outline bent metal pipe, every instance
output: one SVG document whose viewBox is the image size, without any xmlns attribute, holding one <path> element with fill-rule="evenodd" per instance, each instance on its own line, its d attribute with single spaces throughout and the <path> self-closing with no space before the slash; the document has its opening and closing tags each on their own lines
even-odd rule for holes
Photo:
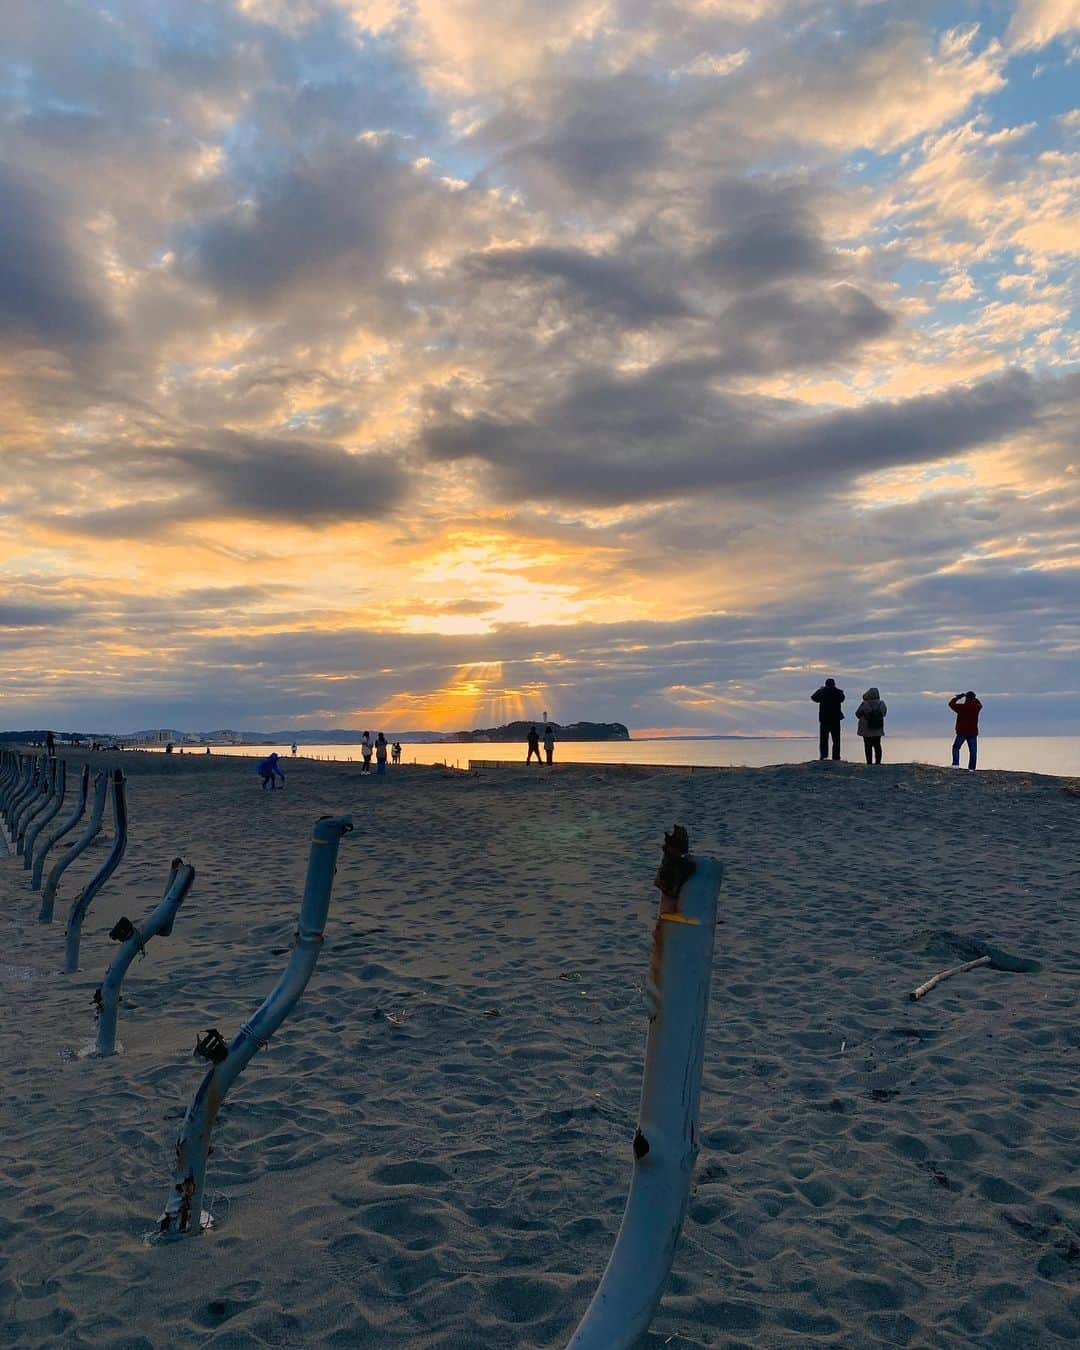
<svg viewBox="0 0 1080 1350">
<path fill-rule="evenodd" d="M 60 879 L 65 871 L 90 845 L 99 833 L 108 789 L 109 778 L 107 772 L 102 769 L 95 777 L 95 789 L 91 815 L 83 832 L 72 846 L 64 853 L 51 870 L 42 893 L 42 901 L 39 913 L 39 922 L 50 923 L 53 918 L 55 896 Z"/>
<path fill-rule="evenodd" d="M 4 806 L 4 819 L 10 832 L 11 826 L 15 812 L 24 795 L 29 791 L 32 784 L 35 771 L 35 760 L 33 755 L 20 755 L 20 769 L 12 785 Z"/>
<path fill-rule="evenodd" d="M 79 795 L 73 812 L 50 832 L 41 842 L 33 862 L 31 878 L 31 888 L 34 892 L 40 889 L 45 860 L 52 847 L 76 826 L 84 814 L 88 799 L 90 772 L 90 764 L 84 764 L 80 778 L 80 786 Z"/>
<path fill-rule="evenodd" d="M 55 759 L 47 759 L 41 769 L 37 794 L 22 811 L 16 841 L 17 853 L 24 854 L 26 836 L 39 816 L 51 802 L 54 795 L 59 762 Z"/>
<path fill-rule="evenodd" d="M 39 781 L 42 772 L 38 757 L 31 754 L 28 758 L 29 770 L 28 777 L 13 801 L 9 809 L 9 830 L 14 841 L 17 834 L 19 821 L 23 812 L 37 794 L 40 785 Z"/>
<path fill-rule="evenodd" d="M 23 861 L 24 869 L 29 870 L 32 866 L 34 849 L 43 828 L 51 822 L 61 810 L 66 794 L 66 760 L 52 760 L 54 781 L 52 794 L 44 810 L 31 822 L 26 831 L 23 844 Z"/>
<path fill-rule="evenodd" d="M 202 1205 L 211 1133 L 216 1115 L 231 1085 L 260 1047 L 264 1046 L 299 1000 L 315 967 L 321 949 L 341 837 L 353 829 L 350 817 L 322 817 L 314 826 L 305 885 L 293 948 L 287 967 L 269 995 L 227 1046 L 217 1029 L 210 1029 L 197 1043 L 195 1051 L 212 1062 L 186 1113 L 176 1145 L 173 1182 L 159 1225 L 160 1235 L 199 1232 L 204 1227 Z"/>
<path fill-rule="evenodd" d="M 118 768 L 112 775 L 113 839 L 109 853 L 96 874 L 86 885 L 71 907 L 66 933 L 64 973 L 71 974 L 77 972 L 82 924 L 93 900 L 115 871 L 125 852 L 127 843 L 127 816 L 124 775 Z"/>
<path fill-rule="evenodd" d="M 168 882 L 162 899 L 138 929 L 125 918 L 121 919 L 110 933 L 110 937 L 123 943 L 107 970 L 101 986 L 95 993 L 94 999 L 98 1009 L 96 1054 L 105 1057 L 114 1054 L 121 982 L 131 963 L 153 936 L 170 936 L 179 907 L 191 889 L 195 878 L 195 868 L 176 857 L 172 863 Z"/>
<path fill-rule="evenodd" d="M 662 891 L 646 991 L 650 1016 L 638 1126 L 633 1141 L 633 1175 L 621 1226 L 601 1283 L 566 1350 L 631 1350 L 640 1343 L 659 1305 L 685 1215 L 698 1147 L 697 1121 L 721 865 L 713 860 L 689 856 L 686 831 L 678 826 L 665 838 L 664 861 L 655 881 Z"/>
</svg>

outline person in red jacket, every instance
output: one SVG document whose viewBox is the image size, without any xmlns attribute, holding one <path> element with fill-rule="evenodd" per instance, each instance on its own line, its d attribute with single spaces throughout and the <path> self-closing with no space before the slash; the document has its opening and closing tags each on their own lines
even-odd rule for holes
<svg viewBox="0 0 1080 1350">
<path fill-rule="evenodd" d="M 979 731 L 978 719 L 982 706 L 974 691 L 968 691 L 964 694 L 955 696 L 947 706 L 956 713 L 955 736 L 952 748 L 952 767 L 959 767 L 960 749 L 966 740 L 969 754 L 968 771 L 975 772 L 977 757 L 977 743 Z"/>
</svg>

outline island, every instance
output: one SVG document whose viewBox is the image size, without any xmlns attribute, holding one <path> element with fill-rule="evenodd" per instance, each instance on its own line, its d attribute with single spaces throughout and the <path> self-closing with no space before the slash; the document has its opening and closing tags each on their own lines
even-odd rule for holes
<svg viewBox="0 0 1080 1350">
<path fill-rule="evenodd" d="M 557 741 L 627 741 L 631 739 L 628 728 L 620 723 L 599 723 L 586 721 L 563 725 L 550 721 L 546 723 L 540 719 L 523 721 L 515 721 L 499 727 L 458 731 L 442 737 L 443 742 L 492 743 L 525 742 L 530 730 L 534 728 L 542 735 L 546 726 L 552 726 Z"/>
</svg>

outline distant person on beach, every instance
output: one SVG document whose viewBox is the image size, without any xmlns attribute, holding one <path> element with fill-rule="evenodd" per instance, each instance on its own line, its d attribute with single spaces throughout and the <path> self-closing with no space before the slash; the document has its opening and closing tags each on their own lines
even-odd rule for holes
<svg viewBox="0 0 1080 1350">
<path fill-rule="evenodd" d="M 964 695 L 957 694 L 947 705 L 956 714 L 955 737 L 952 747 L 952 766 L 958 768 L 961 747 L 966 741 L 968 749 L 968 771 L 975 772 L 977 762 L 977 744 L 979 732 L 979 716 L 982 706 L 974 691 L 968 691 Z"/>
<path fill-rule="evenodd" d="M 376 772 L 380 775 L 385 775 L 386 771 L 388 754 L 388 744 L 384 734 L 381 730 L 377 735 L 375 743 L 375 749 L 377 765 Z"/>
<path fill-rule="evenodd" d="M 296 757 L 298 748 L 296 740 L 291 743 L 290 749 L 291 755 Z"/>
<path fill-rule="evenodd" d="M 365 730 L 362 737 L 361 750 L 363 765 L 362 772 L 369 773 L 373 749 L 369 730 Z"/>
<path fill-rule="evenodd" d="M 279 762 L 279 755 L 273 751 L 269 756 L 259 762 L 257 766 L 257 770 L 261 777 L 263 791 L 268 787 L 272 790 L 277 790 L 277 781 L 279 777 L 283 788 L 285 784 L 285 773 Z"/>
<path fill-rule="evenodd" d="M 535 727 L 531 727 L 527 739 L 528 748 L 526 760 L 527 764 L 531 762 L 532 757 L 535 753 L 537 764 L 541 763 L 539 735 Z"/>
<path fill-rule="evenodd" d="M 872 686 L 866 690 L 856 713 L 858 720 L 857 735 L 863 739 L 866 764 L 881 763 L 882 757 L 881 741 L 884 733 L 884 723 L 887 712 L 887 706 L 880 696 L 878 688 Z"/>
<path fill-rule="evenodd" d="M 546 759 L 547 764 L 552 764 L 555 744 L 555 739 L 552 725 L 547 725 L 545 729 L 544 741 L 543 742 Z"/>
<path fill-rule="evenodd" d="M 819 706 L 819 759 L 825 761 L 828 757 L 830 739 L 832 746 L 832 760 L 841 759 L 840 748 L 840 723 L 844 716 L 841 706 L 845 698 L 844 690 L 837 689 L 834 678 L 827 678 L 822 686 L 812 694 L 811 699 Z"/>
<path fill-rule="evenodd" d="M 401 743 L 396 741 L 392 746 L 391 759 L 393 765 L 399 765 L 401 760 L 402 750 Z"/>
<path fill-rule="evenodd" d="M 46 733 L 46 750 L 48 758 L 54 758 L 56 754 L 54 733 L 51 730 Z"/>
</svg>

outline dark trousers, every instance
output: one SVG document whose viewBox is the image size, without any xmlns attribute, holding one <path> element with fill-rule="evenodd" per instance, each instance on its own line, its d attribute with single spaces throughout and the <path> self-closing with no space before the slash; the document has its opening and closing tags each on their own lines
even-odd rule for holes
<svg viewBox="0 0 1080 1350">
<path fill-rule="evenodd" d="M 882 737 L 864 737 L 864 751 L 867 764 L 874 763 L 880 764 L 882 759 L 881 738 Z"/>
<path fill-rule="evenodd" d="M 531 760 L 534 753 L 539 764 L 541 762 L 539 746 L 534 747 L 530 746 L 528 750 L 526 762 L 528 764 Z"/>
<path fill-rule="evenodd" d="M 829 755 L 829 741 L 831 736 L 832 746 L 832 757 L 835 761 L 840 759 L 840 724 L 821 724 L 820 729 L 819 743 L 820 759 L 826 759 Z"/>
</svg>

